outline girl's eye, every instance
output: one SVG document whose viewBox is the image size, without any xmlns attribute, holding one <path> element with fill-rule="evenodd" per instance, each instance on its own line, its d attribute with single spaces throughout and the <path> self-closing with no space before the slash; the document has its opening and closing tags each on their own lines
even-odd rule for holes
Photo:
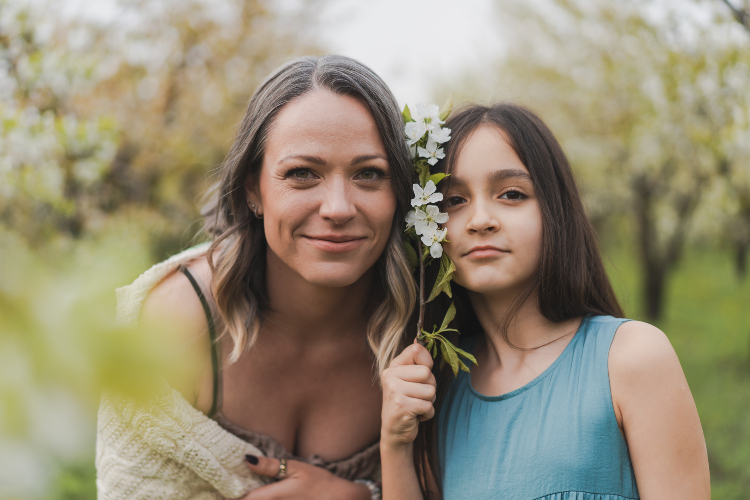
<svg viewBox="0 0 750 500">
<path fill-rule="evenodd" d="M 465 202 L 465 201 L 462 197 L 453 195 L 455 196 L 448 196 L 445 200 L 444 204 L 445 202 L 446 207 L 451 207 L 459 205 Z"/>
<path fill-rule="evenodd" d="M 367 181 L 376 180 L 384 177 L 385 173 L 381 169 L 373 168 L 369 168 L 358 173 L 356 178 Z"/>
<path fill-rule="evenodd" d="M 515 190 L 509 190 L 504 193 L 499 197 L 502 199 L 506 199 L 514 201 L 519 201 L 527 198 L 528 197 L 519 191 Z"/>
</svg>

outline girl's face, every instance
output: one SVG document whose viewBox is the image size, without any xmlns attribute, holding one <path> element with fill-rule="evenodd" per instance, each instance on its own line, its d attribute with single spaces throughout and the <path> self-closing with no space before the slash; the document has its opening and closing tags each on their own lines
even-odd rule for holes
<svg viewBox="0 0 750 500">
<path fill-rule="evenodd" d="M 455 281 L 469 290 L 478 293 L 492 295 L 518 292 L 531 277 L 539 266 L 542 242 L 542 215 L 529 173 L 510 145 L 504 132 L 495 126 L 483 125 L 472 133 L 459 154 L 444 200 L 449 219 L 446 225 L 450 242 L 445 245 L 445 250 L 456 266 Z"/>
<path fill-rule="evenodd" d="M 391 183 L 391 173 L 386 151 L 376 124 L 367 106 L 356 98 L 336 95 L 326 90 L 314 90 L 291 102 L 279 111 L 269 131 L 261 170 L 257 178 L 249 178 L 246 184 L 247 199 L 262 215 L 268 250 L 269 265 L 284 265 L 308 281 L 323 286 L 339 287 L 353 284 L 373 266 L 384 250 L 390 234 L 396 207 L 396 198 Z"/>
</svg>

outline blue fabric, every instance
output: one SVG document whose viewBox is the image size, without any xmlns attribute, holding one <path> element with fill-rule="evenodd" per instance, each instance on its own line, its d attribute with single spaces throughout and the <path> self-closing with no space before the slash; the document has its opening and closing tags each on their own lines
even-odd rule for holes
<svg viewBox="0 0 750 500">
<path fill-rule="evenodd" d="M 584 318 L 573 338 L 552 365 L 536 378 L 521 388 L 497 397 L 486 397 L 473 390 L 470 375 L 462 371 L 452 384 L 441 409 L 438 424 L 438 445 L 444 500 L 471 499 L 558 500 L 622 500 L 639 498 L 637 487 L 626 443 L 620 432 L 614 412 L 609 382 L 608 353 L 617 328 L 626 320 L 603 315 Z"/>
</svg>

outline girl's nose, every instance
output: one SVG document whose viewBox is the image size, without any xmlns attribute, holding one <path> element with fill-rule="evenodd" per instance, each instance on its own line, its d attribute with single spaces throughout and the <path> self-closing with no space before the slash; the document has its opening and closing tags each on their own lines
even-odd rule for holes
<svg viewBox="0 0 750 500">
<path fill-rule="evenodd" d="M 488 207 L 486 203 L 480 201 L 475 203 L 469 220 L 466 227 L 467 231 L 471 233 L 489 233 L 497 231 L 500 226 L 497 218 Z"/>
</svg>

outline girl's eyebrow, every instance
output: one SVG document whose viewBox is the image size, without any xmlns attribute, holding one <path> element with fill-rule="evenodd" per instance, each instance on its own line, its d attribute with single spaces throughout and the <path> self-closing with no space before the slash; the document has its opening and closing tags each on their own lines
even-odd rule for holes
<svg viewBox="0 0 750 500">
<path fill-rule="evenodd" d="M 487 180 L 491 182 L 496 182 L 511 179 L 519 179 L 526 180 L 530 182 L 532 181 L 531 176 L 525 171 L 518 168 L 508 168 L 504 169 L 496 170 L 487 175 Z M 450 177 L 450 184 L 462 187 L 466 186 L 469 183 L 463 178 L 452 175 Z"/>
<path fill-rule="evenodd" d="M 279 160 L 279 164 L 291 160 L 300 160 L 321 165 L 325 165 L 326 161 L 320 157 L 308 155 L 290 155 Z M 361 155 L 354 158 L 351 163 L 353 165 L 377 159 L 388 161 L 388 159 L 380 154 L 375 153 L 371 154 Z"/>
</svg>

